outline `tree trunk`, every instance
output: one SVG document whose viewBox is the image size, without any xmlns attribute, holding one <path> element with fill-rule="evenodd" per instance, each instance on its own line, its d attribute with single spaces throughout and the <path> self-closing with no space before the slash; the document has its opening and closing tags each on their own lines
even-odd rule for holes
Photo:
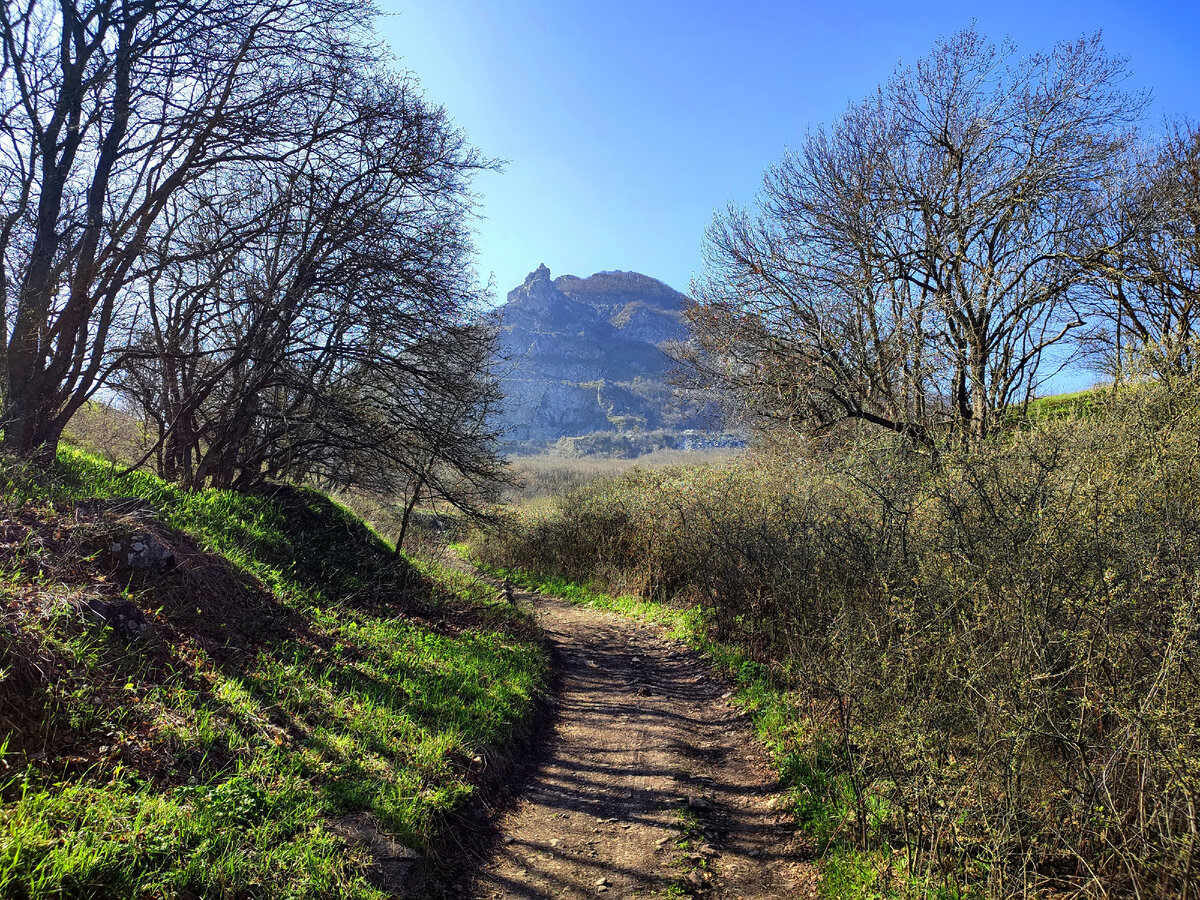
<svg viewBox="0 0 1200 900">
<path fill-rule="evenodd" d="M 10 394 L 4 416 L 4 434 L 2 446 L 6 453 L 44 465 L 54 462 L 63 426 L 57 423 L 45 399 L 40 402 L 30 397 L 34 392 L 17 391 Z"/>
<path fill-rule="evenodd" d="M 427 478 L 423 472 L 418 481 L 412 495 L 407 502 L 402 518 L 400 530 L 395 545 L 394 556 L 397 560 L 401 557 L 403 543 L 408 527 L 411 516 Z"/>
</svg>

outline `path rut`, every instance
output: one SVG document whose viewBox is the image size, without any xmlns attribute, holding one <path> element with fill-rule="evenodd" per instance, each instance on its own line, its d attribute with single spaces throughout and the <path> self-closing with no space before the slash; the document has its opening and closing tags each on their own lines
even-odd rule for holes
<svg viewBox="0 0 1200 900">
<path fill-rule="evenodd" d="M 554 730 L 545 752 L 509 813 L 499 823 L 501 834 L 492 857 L 484 864 L 465 893 L 476 898 L 627 898 L 685 892 L 706 897 L 756 900 L 815 896 L 815 876 L 782 808 L 775 779 L 744 718 L 729 704 L 726 689 L 707 675 L 702 661 L 679 643 L 665 637 L 661 628 L 549 597 L 520 592 L 518 598 L 532 603 L 551 644 L 560 679 Z"/>
</svg>

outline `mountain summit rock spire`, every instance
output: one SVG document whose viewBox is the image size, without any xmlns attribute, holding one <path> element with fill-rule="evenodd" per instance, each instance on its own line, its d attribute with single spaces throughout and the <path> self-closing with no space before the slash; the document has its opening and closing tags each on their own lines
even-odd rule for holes
<svg viewBox="0 0 1200 900">
<path fill-rule="evenodd" d="M 708 424 L 708 418 L 678 402 L 667 380 L 673 364 L 661 349 L 668 343 L 688 339 L 682 313 L 686 297 L 657 280 L 634 272 L 606 271 L 584 278 L 566 274 L 552 279 L 549 268 L 543 263 L 509 294 L 501 312 L 501 354 L 506 372 L 501 379 L 506 398 L 498 423 L 506 432 L 509 450 L 535 451 L 564 438 L 603 433 L 614 436 L 659 432 L 675 434 Z"/>
<path fill-rule="evenodd" d="M 528 287 L 537 282 L 551 282 L 551 273 L 549 268 L 542 262 L 537 269 L 527 275 L 522 287 Z"/>
</svg>

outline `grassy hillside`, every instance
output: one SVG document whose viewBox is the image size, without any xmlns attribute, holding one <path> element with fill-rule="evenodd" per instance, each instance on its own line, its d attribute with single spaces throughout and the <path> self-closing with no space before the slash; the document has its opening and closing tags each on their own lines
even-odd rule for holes
<svg viewBox="0 0 1200 900">
<path fill-rule="evenodd" d="M 53 473 L 4 469 L 0 492 L 0 897 L 378 897 L 393 887 L 398 864 L 383 858 L 392 839 L 425 853 L 445 847 L 447 822 L 468 803 L 494 750 L 520 737 L 547 677 L 547 660 L 530 624 L 492 603 L 491 590 L 431 563 L 393 562 L 388 548 L 363 522 L 315 492 L 283 488 L 248 496 L 214 490 L 188 495 L 146 474 L 114 479 L 109 465 L 80 452 L 64 450 Z M 146 533 L 174 551 L 175 566 L 160 574 L 132 574 L 116 565 L 110 549 Z M 130 603 L 149 623 L 144 634 L 121 634 L 88 615 L 88 605 Z"/>
<path fill-rule="evenodd" d="M 1028 419 L 1035 421 L 1069 418 L 1085 418 L 1099 414 L 1104 408 L 1112 390 L 1110 386 L 1103 385 L 1070 393 L 1058 394 L 1036 399 L 1030 402 L 1027 412 Z"/>
</svg>

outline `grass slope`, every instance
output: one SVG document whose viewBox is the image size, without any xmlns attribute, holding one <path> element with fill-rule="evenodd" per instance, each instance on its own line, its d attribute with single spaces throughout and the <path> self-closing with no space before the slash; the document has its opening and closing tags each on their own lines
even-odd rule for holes
<svg viewBox="0 0 1200 900">
<path fill-rule="evenodd" d="M 1101 414 L 1112 390 L 1110 385 L 1102 385 L 1075 392 L 1053 395 L 1032 400 L 1027 408 L 1027 417 L 1033 421 L 1065 419 L 1090 418 Z"/>
<path fill-rule="evenodd" d="M 188 494 L 144 473 L 115 479 L 109 466 L 79 451 L 63 450 L 54 473 L 33 473 L 9 467 L 0 482 L 0 897 L 380 897 L 386 889 L 366 843 L 341 837 L 364 823 L 420 851 L 436 850 L 445 839 L 447 824 L 477 788 L 485 749 L 519 738 L 547 676 L 547 660 L 531 624 L 491 601 L 489 588 L 429 563 L 393 562 L 385 544 L 361 521 L 316 492 L 282 488 L 253 496 L 215 490 Z M 109 546 L 146 532 L 176 552 L 173 571 L 139 577 L 113 568 Z M 80 606 L 96 601 L 133 603 L 154 628 L 147 638 L 125 639 L 86 620 Z"/>
</svg>

